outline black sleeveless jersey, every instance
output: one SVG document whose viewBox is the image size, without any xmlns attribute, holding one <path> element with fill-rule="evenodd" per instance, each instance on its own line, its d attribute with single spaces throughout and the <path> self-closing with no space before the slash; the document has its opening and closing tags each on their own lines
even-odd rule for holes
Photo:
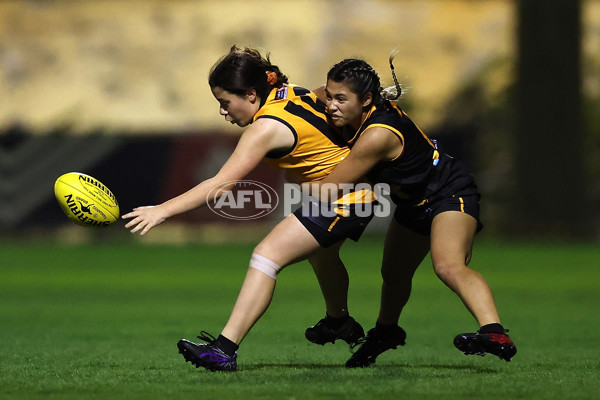
<svg viewBox="0 0 600 400">
<path fill-rule="evenodd" d="M 438 149 L 437 142 L 428 138 L 395 103 L 386 100 L 383 105 L 372 107 L 363 123 L 353 138 L 348 141 L 349 147 L 353 145 L 363 132 L 372 127 L 381 127 L 387 129 L 389 133 L 397 136 L 403 143 L 402 153 L 392 160 L 379 162 L 369 171 L 367 178 L 374 183 L 386 183 L 390 185 L 394 201 L 398 200 L 419 202 L 426 198 L 430 199 L 441 197 L 450 196 L 457 191 L 474 185 L 473 177 L 461 162 Z"/>
</svg>

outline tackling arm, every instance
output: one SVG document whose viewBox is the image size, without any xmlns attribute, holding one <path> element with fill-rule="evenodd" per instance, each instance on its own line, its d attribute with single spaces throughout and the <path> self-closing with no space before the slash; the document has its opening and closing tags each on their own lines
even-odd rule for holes
<svg viewBox="0 0 600 400">
<path fill-rule="evenodd" d="M 342 188 L 338 189 L 338 197 L 333 199 L 331 191 L 325 190 L 321 190 L 321 186 L 325 184 L 333 184 L 337 185 L 346 184 L 353 184 L 364 182 L 364 178 L 367 174 L 378 162 L 391 160 L 401 153 L 403 146 L 402 142 L 395 135 L 391 135 L 387 129 L 379 127 L 374 127 L 364 131 L 353 147 L 349 155 L 326 177 L 320 181 L 309 184 L 311 195 L 317 197 L 322 201 L 330 202 L 335 200 L 341 196 Z"/>
</svg>

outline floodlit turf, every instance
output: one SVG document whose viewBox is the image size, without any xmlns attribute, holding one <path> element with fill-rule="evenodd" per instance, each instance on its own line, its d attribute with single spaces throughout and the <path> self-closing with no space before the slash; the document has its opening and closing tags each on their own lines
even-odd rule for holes
<svg viewBox="0 0 600 400">
<path fill-rule="evenodd" d="M 400 321 L 408 333 L 407 346 L 384 353 L 373 367 L 349 370 L 342 367 L 350 353 L 343 342 L 321 347 L 305 341 L 303 331 L 323 316 L 324 308 L 316 280 L 307 262 L 292 266 L 280 274 L 275 298 L 268 311 L 245 340 L 239 352 L 239 373 L 212 373 L 194 368 L 177 353 L 176 342 L 183 337 L 193 339 L 202 329 L 217 335 L 226 321 L 242 281 L 252 247 L 248 245 L 198 246 L 148 246 L 132 243 L 69 246 L 9 243 L 0 244 L 0 399 L 384 399 L 589 399 L 596 398 L 600 358 L 600 329 L 597 308 L 600 303 L 600 250 L 592 245 L 531 245 L 490 242 L 476 244 L 472 266 L 482 272 L 491 285 L 505 325 L 518 346 L 518 354 L 509 364 L 493 356 L 464 356 L 451 345 L 457 333 L 476 330 L 476 324 L 453 293 L 435 277 L 428 262 L 417 271 L 412 297 Z M 343 252 L 351 276 L 350 313 L 368 329 L 373 326 L 378 310 L 380 241 L 369 237 L 358 245 L 349 242 Z"/>
</svg>

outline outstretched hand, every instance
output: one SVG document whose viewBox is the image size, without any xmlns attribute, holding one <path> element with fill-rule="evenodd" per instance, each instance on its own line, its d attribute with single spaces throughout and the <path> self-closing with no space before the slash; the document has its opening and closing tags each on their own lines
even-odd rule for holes
<svg viewBox="0 0 600 400">
<path fill-rule="evenodd" d="M 136 207 L 130 212 L 122 216 L 123 219 L 132 219 L 125 226 L 125 228 L 130 229 L 131 234 L 140 231 L 140 235 L 145 235 L 148 231 L 166 220 L 166 218 L 162 212 L 162 208 L 159 206 L 146 206 L 142 207 Z"/>
</svg>

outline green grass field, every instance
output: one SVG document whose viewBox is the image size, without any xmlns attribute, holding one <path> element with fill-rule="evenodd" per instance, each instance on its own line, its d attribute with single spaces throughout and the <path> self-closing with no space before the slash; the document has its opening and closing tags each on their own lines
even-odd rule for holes
<svg viewBox="0 0 600 400">
<path fill-rule="evenodd" d="M 227 245 L 147 246 L 137 243 L 106 243 L 71 246 L 3 241 L 0 247 L 0 399 L 351 399 L 453 399 L 482 398 L 519 399 L 592 399 L 597 397 L 600 368 L 600 327 L 597 308 L 600 303 L 600 249 L 592 245 L 477 243 L 472 266 L 484 274 L 492 288 L 503 319 L 520 351 L 509 364 L 493 356 L 465 356 L 451 345 L 454 335 L 478 328 L 457 297 L 436 278 L 428 261 L 416 274 L 412 297 L 400 321 L 408 333 L 407 346 L 382 354 L 375 365 L 364 369 L 346 369 L 342 366 L 351 353 L 343 342 L 321 347 L 304 340 L 304 330 L 323 316 L 324 307 L 315 277 L 307 262 L 294 265 L 280 274 L 274 302 L 243 343 L 238 355 L 239 371 L 233 374 L 215 373 L 195 369 L 178 354 L 175 343 L 182 337 L 193 339 L 202 329 L 217 335 L 225 323 L 244 277 L 252 245 Z M 367 237 L 358 245 L 349 242 L 342 251 L 351 277 L 350 307 L 352 315 L 368 330 L 374 323 L 378 311 L 380 239 Z"/>
</svg>

